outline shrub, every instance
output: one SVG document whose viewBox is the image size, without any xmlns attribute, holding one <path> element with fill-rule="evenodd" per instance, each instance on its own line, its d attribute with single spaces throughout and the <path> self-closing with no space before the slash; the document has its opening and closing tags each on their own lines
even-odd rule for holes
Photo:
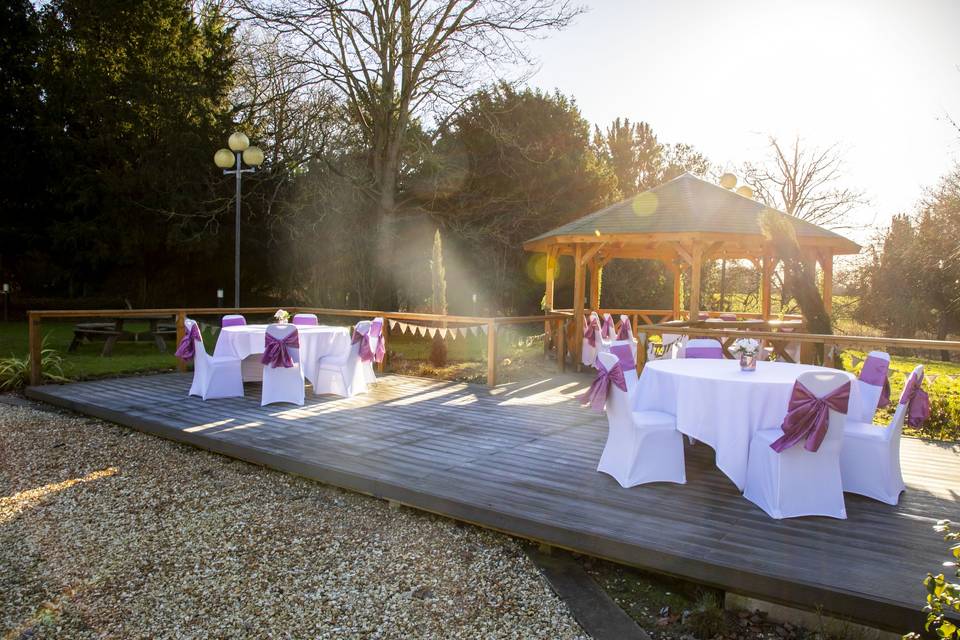
<svg viewBox="0 0 960 640">
<path fill-rule="evenodd" d="M 0 391 L 14 391 L 27 385 L 29 381 L 30 368 L 29 355 L 20 358 L 15 356 L 0 359 Z M 56 350 L 46 347 L 46 339 L 44 339 L 41 348 L 41 380 L 51 382 L 67 382 L 68 378 L 64 375 L 63 366 L 63 358 Z"/>
<path fill-rule="evenodd" d="M 960 582 L 949 582 L 942 573 L 935 576 L 928 574 L 924 581 L 927 593 L 927 604 L 923 610 L 927 615 L 925 631 L 936 633 L 937 637 L 950 640 L 960 639 L 960 630 L 954 623 L 947 619 L 946 615 L 960 613 Z M 944 566 L 953 569 L 955 577 L 960 578 L 960 532 L 952 531 L 952 522 L 942 519 L 933 527 L 936 532 L 943 534 L 945 541 L 954 543 L 950 549 L 952 559 L 944 563 Z M 903 637 L 907 640 L 919 640 L 920 636 L 914 632 Z"/>
</svg>

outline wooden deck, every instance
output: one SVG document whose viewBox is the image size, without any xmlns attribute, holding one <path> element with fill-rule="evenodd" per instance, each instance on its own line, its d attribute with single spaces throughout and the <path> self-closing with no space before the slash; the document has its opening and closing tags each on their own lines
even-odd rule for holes
<svg viewBox="0 0 960 640">
<path fill-rule="evenodd" d="M 605 417 L 581 408 L 573 398 L 590 382 L 588 377 L 569 374 L 532 382 L 487 387 L 398 376 L 384 376 L 370 394 L 351 399 L 309 398 L 304 408 L 285 405 L 260 408 L 258 387 L 248 386 L 246 398 L 204 402 L 186 395 L 191 380 L 188 374 L 167 374 L 28 388 L 27 396 L 199 447 L 498 530 L 727 589 L 742 594 L 833 613 L 899 631 L 919 620 L 924 593 L 921 581 L 927 571 L 939 572 L 947 547 L 931 529 L 936 519 L 959 516 L 960 447 L 906 439 L 901 453 L 908 490 L 896 508 L 848 494 L 846 522 L 818 517 L 775 522 L 739 495 L 732 483 L 714 467 L 712 449 L 702 444 L 686 447 L 687 485 L 655 484 L 625 490 L 595 468 L 606 437 Z"/>
</svg>

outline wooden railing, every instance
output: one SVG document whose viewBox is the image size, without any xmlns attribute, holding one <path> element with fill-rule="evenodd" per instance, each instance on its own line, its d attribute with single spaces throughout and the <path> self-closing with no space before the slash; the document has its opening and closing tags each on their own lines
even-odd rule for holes
<svg viewBox="0 0 960 640">
<path fill-rule="evenodd" d="M 538 315 L 507 317 L 490 317 L 443 315 L 420 313 L 392 312 L 301 307 L 284 307 L 291 313 L 311 313 L 321 316 L 361 318 L 382 317 L 386 320 L 399 320 L 446 327 L 464 325 L 485 325 L 487 329 L 487 382 L 491 387 L 497 383 L 497 343 L 498 327 L 509 325 L 544 322 L 550 333 L 557 338 L 557 363 L 561 371 L 565 369 L 564 348 L 564 326 L 570 315 L 561 312 Z M 41 383 L 41 355 L 42 343 L 41 324 L 44 319 L 96 318 L 116 319 L 169 317 L 176 320 L 178 343 L 185 333 L 185 319 L 190 317 L 232 314 L 255 315 L 274 315 L 276 307 L 212 308 L 200 308 L 119 309 L 115 310 L 46 310 L 28 311 L 29 335 L 30 385 L 36 385 Z M 179 361 L 178 367 L 185 370 L 185 364 Z M 389 322 L 383 328 L 389 335 Z"/>
<path fill-rule="evenodd" d="M 642 325 L 635 335 L 641 344 L 638 350 L 638 360 L 645 359 L 647 343 L 651 335 L 669 334 L 699 337 L 715 338 L 724 343 L 740 338 L 747 337 L 774 343 L 794 342 L 809 346 L 822 346 L 822 361 L 824 365 L 833 367 L 837 365 L 836 359 L 842 348 L 889 351 L 895 349 L 950 352 L 960 352 L 960 341 L 948 341 L 917 339 L 838 335 L 799 333 L 752 329 L 749 324 L 725 323 L 685 322 L 678 323 Z M 801 349 L 802 361 L 809 362 L 819 359 L 818 349 Z"/>
</svg>

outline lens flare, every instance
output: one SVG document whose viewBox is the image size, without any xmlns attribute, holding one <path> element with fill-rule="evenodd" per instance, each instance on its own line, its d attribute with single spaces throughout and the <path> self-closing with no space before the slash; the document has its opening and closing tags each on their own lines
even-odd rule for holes
<svg viewBox="0 0 960 640">
<path fill-rule="evenodd" d="M 647 216 L 652 214 L 657 210 L 658 204 L 658 199 L 657 195 L 651 192 L 645 192 L 640 194 L 639 194 L 633 199 L 632 206 L 634 213 L 639 216 Z"/>
<path fill-rule="evenodd" d="M 535 282 L 542 283 L 546 282 L 547 258 L 546 254 L 536 254 L 527 260 L 526 270 L 528 277 Z"/>
</svg>

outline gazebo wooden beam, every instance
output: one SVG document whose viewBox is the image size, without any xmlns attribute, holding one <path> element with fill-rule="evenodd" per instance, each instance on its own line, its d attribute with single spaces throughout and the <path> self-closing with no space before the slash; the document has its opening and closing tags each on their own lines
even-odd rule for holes
<svg viewBox="0 0 960 640">
<path fill-rule="evenodd" d="M 550 313 L 554 308 L 555 282 L 555 270 L 558 254 L 557 249 L 551 249 L 547 251 L 545 270 L 545 294 L 544 303 L 545 311 Z"/>
<path fill-rule="evenodd" d="M 833 277 L 833 254 L 828 251 L 821 251 L 818 255 L 823 274 L 822 294 L 824 307 L 828 315 L 832 314 L 832 299 Z"/>
<path fill-rule="evenodd" d="M 602 249 L 609 243 L 605 241 L 592 247 L 584 253 L 580 259 L 581 263 L 581 266 L 586 266 L 597 254 Z"/>
<path fill-rule="evenodd" d="M 690 314 L 689 319 L 693 321 L 697 320 L 699 316 L 700 308 L 701 271 L 703 251 L 703 246 L 699 243 L 695 243 L 692 248 L 690 255 L 692 259 L 690 263 L 691 268 L 690 287 Z"/>
</svg>

